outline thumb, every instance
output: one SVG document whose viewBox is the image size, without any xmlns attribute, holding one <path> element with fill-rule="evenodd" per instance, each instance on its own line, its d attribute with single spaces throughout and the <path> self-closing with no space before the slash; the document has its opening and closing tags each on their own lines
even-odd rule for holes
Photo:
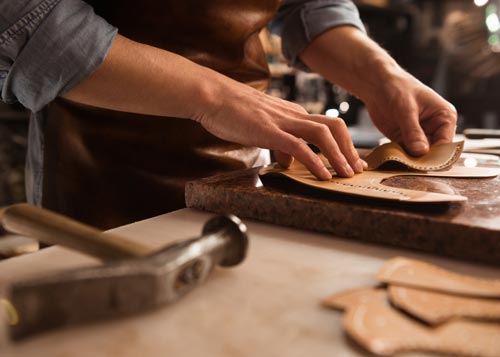
<svg viewBox="0 0 500 357">
<path fill-rule="evenodd" d="M 426 154 L 429 150 L 429 143 L 427 138 L 419 122 L 417 113 L 412 114 L 404 118 L 401 123 L 401 130 L 405 148 L 412 155 L 416 156 L 420 156 Z"/>
</svg>

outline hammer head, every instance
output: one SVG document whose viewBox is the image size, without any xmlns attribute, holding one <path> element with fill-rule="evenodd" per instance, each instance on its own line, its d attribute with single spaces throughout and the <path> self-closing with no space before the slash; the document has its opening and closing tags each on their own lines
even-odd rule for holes
<svg viewBox="0 0 500 357">
<path fill-rule="evenodd" d="M 243 261 L 246 255 L 248 243 L 247 231 L 246 227 L 239 218 L 233 215 L 226 215 L 224 216 L 218 216 L 211 219 L 204 225 L 202 233 L 203 236 L 213 235 L 214 234 L 222 237 L 229 242 L 228 243 L 224 251 L 224 255 L 222 259 L 219 263 L 219 265 L 228 267 L 236 265 Z"/>
</svg>

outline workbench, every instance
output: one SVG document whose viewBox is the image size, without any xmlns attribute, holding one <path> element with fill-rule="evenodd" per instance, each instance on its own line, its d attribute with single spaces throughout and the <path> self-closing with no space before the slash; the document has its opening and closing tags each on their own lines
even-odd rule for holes
<svg viewBox="0 0 500 357">
<path fill-rule="evenodd" d="M 1 357 L 48 356 L 96 357 L 103 356 L 215 356 L 219 357 L 254 356 L 330 356 L 369 356 L 350 342 L 342 331 L 341 313 L 320 307 L 320 299 L 335 292 L 351 288 L 370 286 L 376 284 L 374 276 L 383 263 L 393 257 L 402 255 L 423 260 L 459 272 L 487 278 L 499 278 L 500 268 L 463 262 L 399 249 L 382 247 L 338 238 L 329 234 L 316 233 L 246 220 L 250 238 L 249 256 L 241 265 L 230 269 L 216 268 L 205 283 L 174 304 L 142 315 L 51 331 L 8 346 L 5 337 L 0 338 L 0 353 Z M 154 250 L 176 240 L 197 236 L 205 222 L 212 214 L 190 209 L 185 209 L 118 228 L 112 232 L 148 245 Z M 0 262 L 0 281 L 2 287 L 7 281 L 67 269 L 98 264 L 97 260 L 60 247 L 50 247 L 33 254 L 10 259 Z"/>
</svg>

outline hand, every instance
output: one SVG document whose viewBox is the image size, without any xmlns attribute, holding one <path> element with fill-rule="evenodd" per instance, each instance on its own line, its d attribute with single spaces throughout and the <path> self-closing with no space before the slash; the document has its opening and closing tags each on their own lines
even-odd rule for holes
<svg viewBox="0 0 500 357">
<path fill-rule="evenodd" d="M 374 123 L 380 131 L 390 139 L 404 146 L 409 153 L 416 156 L 424 155 L 429 149 L 429 145 L 451 142 L 454 137 L 456 127 L 457 113 L 453 105 L 445 100 L 435 92 L 401 69 L 399 73 L 395 74 L 392 78 L 382 85 L 381 91 L 376 91 L 374 95 L 365 99 L 365 103 Z"/>
<path fill-rule="evenodd" d="M 326 157 L 337 174 L 346 177 L 350 177 L 363 171 L 364 165 L 353 145 L 351 137 L 343 120 L 319 115 L 309 115 L 300 105 L 267 95 L 248 86 L 225 77 L 220 79 L 220 92 L 213 94 L 212 103 L 192 117 L 212 134 L 222 139 L 247 145 L 277 150 L 276 158 L 282 166 L 287 167 L 291 164 L 293 157 L 303 163 L 314 175 L 323 180 L 329 180 L 332 176 L 317 155 L 307 146 L 306 142 L 316 145 Z"/>
<path fill-rule="evenodd" d="M 424 155 L 429 149 L 429 145 L 452 141 L 454 135 L 457 114 L 455 108 L 436 93 L 406 72 L 379 46 L 361 31 L 351 26 L 339 26 L 326 31 L 317 37 L 300 55 L 303 62 L 315 71 L 359 97 L 365 104 L 375 124 L 388 138 L 401 144 L 413 155 Z"/>
</svg>

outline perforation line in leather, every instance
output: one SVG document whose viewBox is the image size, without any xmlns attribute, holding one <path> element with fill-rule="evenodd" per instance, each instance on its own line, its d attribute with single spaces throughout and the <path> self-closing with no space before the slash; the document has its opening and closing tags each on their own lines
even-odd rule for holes
<svg viewBox="0 0 500 357">
<path fill-rule="evenodd" d="M 363 190 L 380 192 L 386 194 L 390 194 L 396 196 L 401 200 L 405 200 L 410 198 L 409 196 L 395 189 L 393 189 L 382 187 L 383 185 L 378 186 L 372 185 L 373 186 L 364 185 L 360 185 L 352 183 L 348 183 L 335 181 L 330 181 L 330 183 L 335 185 L 358 189 Z"/>
</svg>

